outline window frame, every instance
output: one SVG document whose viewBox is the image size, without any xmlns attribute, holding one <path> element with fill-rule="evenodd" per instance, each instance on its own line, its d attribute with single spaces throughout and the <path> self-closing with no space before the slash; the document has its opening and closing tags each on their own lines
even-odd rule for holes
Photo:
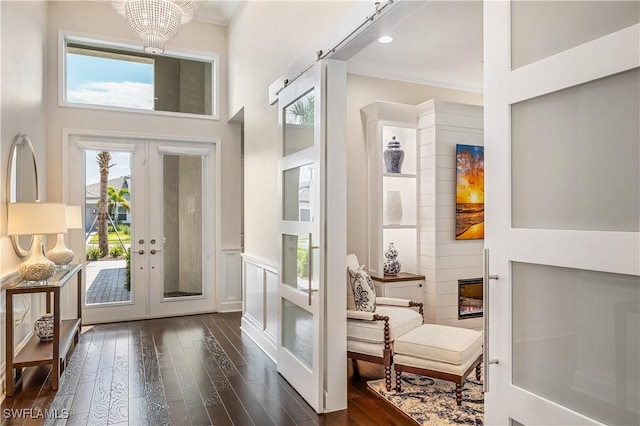
<svg viewBox="0 0 640 426">
<path fill-rule="evenodd" d="M 102 36 L 81 34 L 67 31 L 59 30 L 58 69 L 58 106 L 83 109 L 148 114 L 146 115 L 166 116 L 212 120 L 220 120 L 220 57 L 219 53 L 210 52 L 190 51 L 183 49 L 166 49 L 164 56 L 208 62 L 212 63 L 212 82 L 211 87 L 212 111 L 211 115 L 178 112 L 150 110 L 105 105 L 70 102 L 66 100 L 67 92 L 67 46 L 68 42 L 84 45 L 88 47 L 102 47 L 126 50 L 134 54 L 138 52 L 143 53 L 142 48 L 138 45 Z"/>
</svg>

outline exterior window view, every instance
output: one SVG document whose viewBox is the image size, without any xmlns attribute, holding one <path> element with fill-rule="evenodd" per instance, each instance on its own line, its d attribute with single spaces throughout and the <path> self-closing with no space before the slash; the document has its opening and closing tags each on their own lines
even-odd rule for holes
<svg viewBox="0 0 640 426">
<path fill-rule="evenodd" d="M 0 1 L 0 161 L 0 201 L 0 408 L 3 425 L 356 425 L 365 426 L 589 425 L 640 426 L 640 0 L 339 0 L 174 0 Z"/>
<path fill-rule="evenodd" d="M 131 179 L 130 154 L 105 151 L 86 151 L 86 185 L 84 209 L 84 217 L 86 240 L 86 304 L 98 304 L 131 301 L 130 251 L 131 243 L 131 219 L 132 209 L 130 185 Z"/>
</svg>

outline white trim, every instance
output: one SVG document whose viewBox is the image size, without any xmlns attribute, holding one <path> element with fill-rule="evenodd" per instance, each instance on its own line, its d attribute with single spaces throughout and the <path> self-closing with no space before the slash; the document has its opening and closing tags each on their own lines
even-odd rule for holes
<svg viewBox="0 0 640 426">
<path fill-rule="evenodd" d="M 163 145 L 157 147 L 159 153 L 164 154 L 184 155 L 199 156 L 204 156 L 208 155 L 209 151 L 208 149 L 192 148 L 184 147 L 186 148 L 167 146 L 161 146 Z"/>
<path fill-rule="evenodd" d="M 67 142 L 70 136 L 77 136 L 81 138 L 79 143 L 90 143 L 98 141 L 102 138 L 107 139 L 111 139 L 116 138 L 125 139 L 166 141 L 177 142 L 194 142 L 216 144 L 220 143 L 222 138 L 210 137 L 176 136 L 172 135 L 171 136 L 147 133 L 125 132 L 108 130 L 94 129 L 63 128 L 63 142 Z"/>
<path fill-rule="evenodd" d="M 105 36 L 88 34 L 59 29 L 58 34 L 58 106 L 85 109 L 89 109 L 119 112 L 146 114 L 150 115 L 212 120 L 220 120 L 220 106 L 221 102 L 220 83 L 221 76 L 220 71 L 220 54 L 216 52 L 205 52 L 179 48 L 177 49 L 166 50 L 162 56 L 195 60 L 212 63 L 212 72 L 211 97 L 212 115 L 165 111 L 148 110 L 133 108 L 67 102 L 66 97 L 67 90 L 66 83 L 66 40 L 91 46 L 115 48 L 145 54 L 140 46 L 133 44 L 129 41 Z"/>
<path fill-rule="evenodd" d="M 217 291 L 218 295 L 217 312 L 233 312 L 242 311 L 242 303 L 243 299 L 242 292 L 242 267 L 241 248 L 234 249 L 222 249 L 219 257 L 220 261 L 218 285 Z M 229 263 L 235 263 L 237 260 L 238 266 L 237 270 L 230 267 Z"/>
</svg>

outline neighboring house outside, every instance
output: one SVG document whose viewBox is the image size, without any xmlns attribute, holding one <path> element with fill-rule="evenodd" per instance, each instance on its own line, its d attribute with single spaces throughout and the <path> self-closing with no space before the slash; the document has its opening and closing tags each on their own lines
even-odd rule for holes
<svg viewBox="0 0 640 426">
<path fill-rule="evenodd" d="M 98 205 L 100 190 L 100 182 L 86 185 L 85 198 L 85 232 L 89 232 L 93 225 L 93 231 L 97 231 L 97 223 Z M 115 209 L 116 214 L 111 218 L 115 221 L 113 222 L 131 224 L 130 213 L 123 207 L 119 205 Z M 108 181 L 108 186 L 112 186 L 118 191 L 122 188 L 129 188 L 130 175 L 113 178 Z M 130 202 L 130 194 L 125 194 L 125 198 Z"/>
</svg>

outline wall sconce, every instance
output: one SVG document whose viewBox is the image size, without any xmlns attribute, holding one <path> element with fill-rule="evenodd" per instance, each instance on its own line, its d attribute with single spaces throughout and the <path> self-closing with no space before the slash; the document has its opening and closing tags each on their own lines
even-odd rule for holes
<svg viewBox="0 0 640 426">
<path fill-rule="evenodd" d="M 46 257 L 62 269 L 68 269 L 71 262 L 74 258 L 74 252 L 65 245 L 64 233 L 58 233 L 56 246 L 46 253 Z M 73 206 L 65 206 L 66 226 L 66 230 L 75 229 L 82 229 L 81 206 L 77 205 Z"/>
<path fill-rule="evenodd" d="M 58 203 L 9 203 L 8 208 L 8 218 L 7 231 L 8 235 L 34 235 L 33 247 L 30 257 L 18 267 L 20 277 L 25 281 L 32 282 L 45 282 L 55 274 L 55 264 L 44 256 L 41 236 L 47 234 L 57 234 L 66 232 L 66 213 L 64 204 Z"/>
</svg>

